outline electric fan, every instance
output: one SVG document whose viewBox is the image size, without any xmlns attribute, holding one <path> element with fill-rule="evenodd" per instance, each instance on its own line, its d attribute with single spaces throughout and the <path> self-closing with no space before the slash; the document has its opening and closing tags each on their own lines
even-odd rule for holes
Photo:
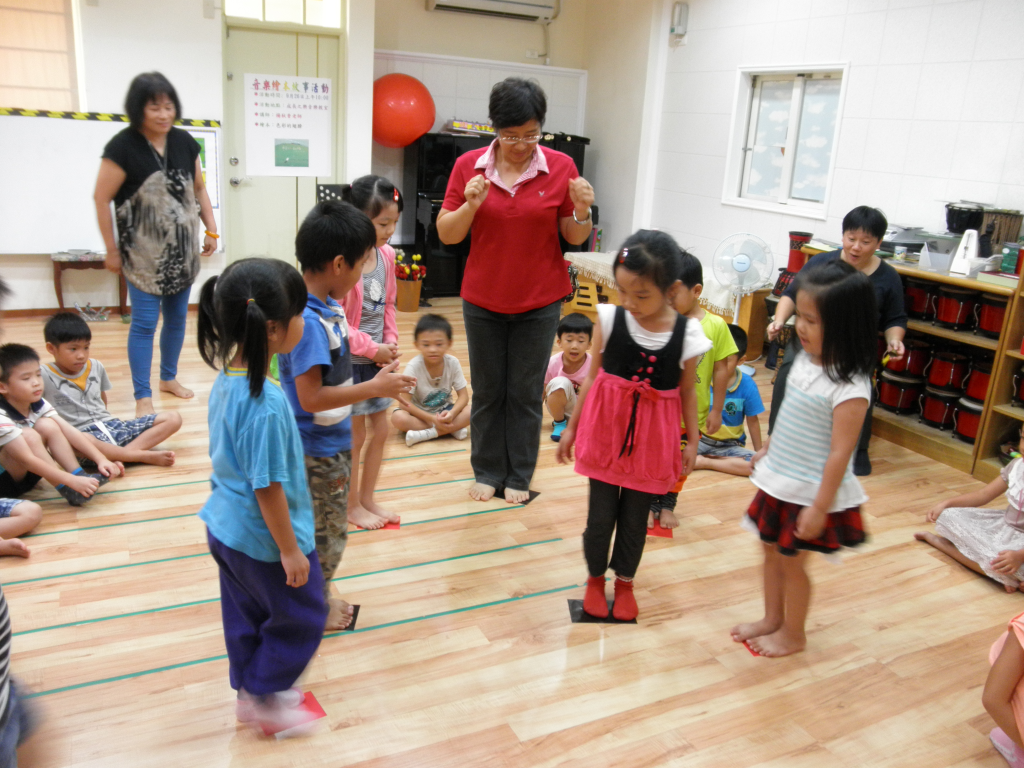
<svg viewBox="0 0 1024 768">
<path fill-rule="evenodd" d="M 741 297 L 771 284 L 773 261 L 770 248 L 767 243 L 757 236 L 746 233 L 738 233 L 728 237 L 719 244 L 712 259 L 712 265 L 715 276 L 719 283 L 734 295 L 733 320 L 738 317 Z"/>
</svg>

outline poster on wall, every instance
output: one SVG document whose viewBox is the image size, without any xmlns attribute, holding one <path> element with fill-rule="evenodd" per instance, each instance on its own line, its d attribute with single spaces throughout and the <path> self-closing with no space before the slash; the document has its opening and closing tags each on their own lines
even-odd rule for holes
<svg viewBox="0 0 1024 768">
<path fill-rule="evenodd" d="M 186 131 L 199 143 L 200 149 L 199 157 L 203 178 L 211 204 L 218 231 L 223 234 L 223 228 L 220 204 L 220 180 L 219 147 L 220 129 L 212 127 L 196 127 L 186 124 L 180 126 Z M 223 235 L 217 242 L 217 251 L 222 252 L 225 247 L 225 241 Z"/>
<path fill-rule="evenodd" d="M 245 74 L 246 150 L 246 174 L 252 176 L 332 176 L 331 124 L 333 111 L 333 88 L 331 79 L 281 75 Z"/>
</svg>

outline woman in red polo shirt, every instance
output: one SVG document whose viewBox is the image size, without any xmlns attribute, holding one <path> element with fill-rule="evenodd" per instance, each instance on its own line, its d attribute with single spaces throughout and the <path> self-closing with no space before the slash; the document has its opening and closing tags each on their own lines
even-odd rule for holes
<svg viewBox="0 0 1024 768">
<path fill-rule="evenodd" d="M 456 161 L 437 222 L 439 238 L 448 245 L 462 241 L 471 230 L 473 235 L 461 291 L 473 387 L 471 460 L 476 482 L 469 490 L 471 498 L 486 502 L 501 488 L 508 503 L 523 503 L 529 499 L 529 487 L 536 464 L 542 418 L 543 379 L 560 314 L 561 303 L 570 286 L 558 234 L 574 245 L 584 242 L 592 230 L 593 189 L 566 154 L 538 146 L 546 113 L 546 95 L 535 82 L 510 77 L 491 88 L 488 115 L 499 136 L 489 147 L 465 153 Z"/>
</svg>

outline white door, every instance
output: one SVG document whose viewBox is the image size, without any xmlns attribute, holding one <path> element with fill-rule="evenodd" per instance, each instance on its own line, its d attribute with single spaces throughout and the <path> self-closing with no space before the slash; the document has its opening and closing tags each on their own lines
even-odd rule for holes
<svg viewBox="0 0 1024 768">
<path fill-rule="evenodd" d="M 333 183 L 334 178 L 292 177 L 250 177 L 246 175 L 245 138 L 244 76 L 246 72 L 332 78 L 338 95 L 343 98 L 339 80 L 339 37 L 234 27 L 228 27 L 224 50 L 225 72 L 225 113 L 224 138 L 227 184 L 223 185 L 226 199 L 226 249 L 228 262 L 252 256 L 268 256 L 294 263 L 294 239 L 298 226 L 315 202 L 316 182 Z M 337 148 L 337 106 L 332 117 L 332 145 Z M 336 169 L 339 162 L 335 156 L 331 162 Z"/>
</svg>

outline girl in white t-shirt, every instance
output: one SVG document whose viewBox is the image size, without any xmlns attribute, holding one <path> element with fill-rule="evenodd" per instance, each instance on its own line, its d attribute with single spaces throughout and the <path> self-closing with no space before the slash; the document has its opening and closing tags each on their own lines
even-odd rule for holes
<svg viewBox="0 0 1024 768">
<path fill-rule="evenodd" d="M 851 469 L 851 460 L 871 397 L 870 375 L 877 361 L 875 294 L 869 279 L 844 262 L 835 261 L 797 274 L 796 331 L 804 350 L 795 359 L 775 429 L 752 459 L 752 481 L 759 489 L 744 518 L 744 526 L 757 530 L 764 545 L 764 585 L 765 615 L 761 620 L 733 627 L 731 636 L 761 656 L 782 656 L 801 651 L 806 646 L 805 625 L 810 599 L 810 582 L 804 566 L 808 551 L 831 553 L 843 546 L 856 546 L 866 539 L 859 507 L 867 498 Z"/>
</svg>

